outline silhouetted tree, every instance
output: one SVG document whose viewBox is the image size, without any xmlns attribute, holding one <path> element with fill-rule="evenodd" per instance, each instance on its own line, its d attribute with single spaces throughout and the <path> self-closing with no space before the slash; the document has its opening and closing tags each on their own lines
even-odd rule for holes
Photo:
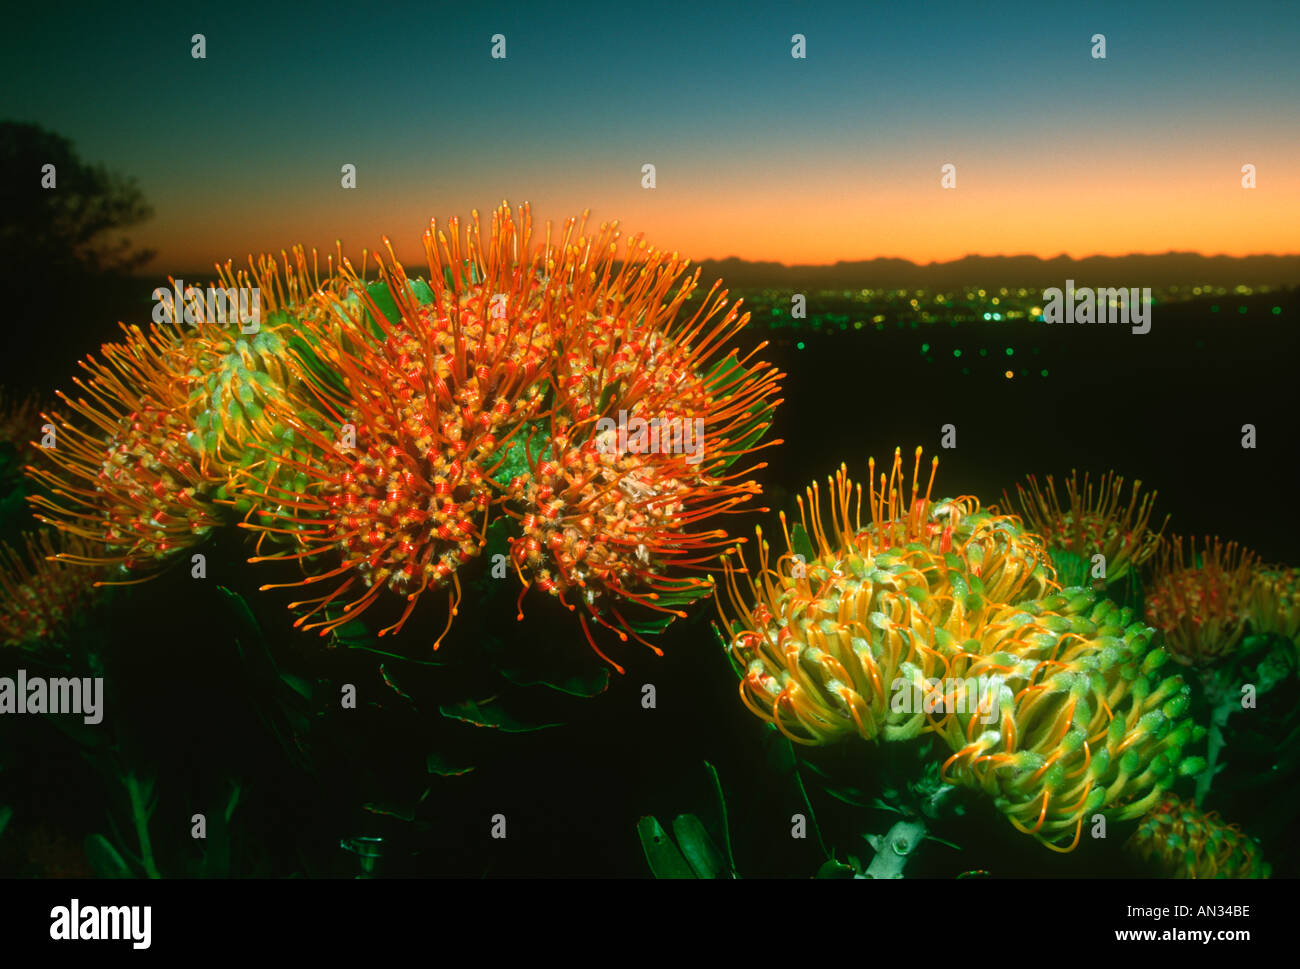
<svg viewBox="0 0 1300 969">
<path fill-rule="evenodd" d="M 153 214 L 134 180 L 79 159 L 70 140 L 31 124 L 0 122 L 0 211 L 0 248 L 4 264 L 39 262 L 47 267 L 76 268 L 89 272 L 131 272 L 153 256 L 151 251 L 133 248 L 130 240 L 117 234 L 146 220 Z M 42 187 L 46 165 L 53 165 L 54 187 Z"/>
<path fill-rule="evenodd" d="M 64 360 L 68 353 L 80 354 L 113 336 L 129 274 L 153 257 L 153 252 L 135 247 L 122 231 L 146 220 L 153 214 L 135 180 L 80 159 L 69 139 L 33 124 L 0 121 L 0 292 L 4 292 L 6 351 L 0 384 L 48 387 L 50 381 L 65 383 L 61 375 L 75 372 L 76 355 Z"/>
</svg>

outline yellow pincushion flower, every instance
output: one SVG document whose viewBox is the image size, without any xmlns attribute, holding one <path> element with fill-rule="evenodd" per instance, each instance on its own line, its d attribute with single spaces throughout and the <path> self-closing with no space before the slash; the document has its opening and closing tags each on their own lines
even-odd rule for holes
<svg viewBox="0 0 1300 969">
<path fill-rule="evenodd" d="M 966 497 L 936 502 L 931 499 L 936 458 L 924 496 L 919 493 L 920 448 L 916 450 L 910 496 L 904 495 L 901 453 L 896 450 L 891 473 L 869 492 L 870 523 L 861 523 L 862 491 L 842 467 L 830 483 L 830 526 L 823 525 L 820 488 L 814 483 L 800 504 L 805 553 L 782 519 L 788 551 L 774 563 L 759 529 L 760 568 L 742 592 L 737 566 L 728 564 L 727 583 L 734 619 L 723 612 L 725 640 L 742 672 L 741 697 L 751 710 L 800 744 L 823 744 L 853 733 L 865 739 L 905 739 L 941 727 L 943 717 L 898 697 L 933 696 L 932 682 L 946 674 L 949 661 L 940 643 L 953 639 L 944 628 L 979 627 L 987 610 L 1006 603 L 1041 596 L 1055 586 L 1052 571 L 1040 540 L 1020 530 L 1017 520 L 981 510 L 976 499 Z"/>
<path fill-rule="evenodd" d="M 1084 822 L 1097 811 L 1119 821 L 1142 815 L 1178 776 L 1197 773 L 1204 765 L 1199 757 L 1183 757 L 1183 750 L 1203 734 L 1186 715 L 1191 690 L 1179 676 L 1162 676 L 1159 672 L 1168 655 L 1150 645 L 1155 631 L 1135 619 L 1133 613 L 1078 587 L 1048 597 L 995 611 L 976 635 L 952 649 L 950 675 L 954 681 L 979 682 L 986 705 L 959 710 L 946 720 L 942 734 L 953 753 L 944 766 L 945 779 L 984 791 L 1017 828 L 1056 850 L 1071 850 L 1078 842 Z"/>
</svg>

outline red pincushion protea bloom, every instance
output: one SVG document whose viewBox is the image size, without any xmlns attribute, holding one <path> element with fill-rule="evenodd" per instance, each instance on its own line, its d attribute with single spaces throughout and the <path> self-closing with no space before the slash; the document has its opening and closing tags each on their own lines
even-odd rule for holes
<svg viewBox="0 0 1300 969">
<path fill-rule="evenodd" d="M 1162 544 L 1155 576 L 1146 600 L 1146 620 L 1164 633 L 1166 649 L 1182 665 L 1196 665 L 1212 663 L 1232 652 L 1244 636 L 1249 616 L 1249 601 L 1258 556 L 1233 542 L 1223 543 L 1217 538 L 1204 540 L 1199 554 L 1193 537 L 1184 556 L 1184 540 L 1176 536 Z"/>
<path fill-rule="evenodd" d="M 26 555 L 0 542 L 0 645 L 11 646 L 39 643 L 63 632 L 69 621 L 91 596 L 94 574 L 79 568 L 70 568 L 56 558 L 60 545 L 72 556 L 85 555 L 83 543 L 77 538 L 66 538 L 60 544 L 49 531 L 24 535 Z"/>
<path fill-rule="evenodd" d="M 89 543 L 84 550 L 59 552 L 59 560 L 93 566 L 118 565 L 126 572 L 144 572 L 156 567 L 179 550 L 195 545 L 223 520 L 211 499 L 217 482 L 192 445 L 192 426 L 187 415 L 186 387 L 163 358 L 180 336 L 171 326 L 154 327 L 148 337 L 137 327 L 124 327 L 126 342 L 103 345 L 104 363 L 92 357 L 81 363 L 90 380 L 73 379 L 88 396 L 74 399 L 59 391 L 58 396 L 83 420 L 73 423 L 56 411 L 44 417 L 57 428 L 55 446 L 38 449 L 55 467 L 28 468 L 28 473 L 53 493 L 30 496 L 38 519 Z"/>
<path fill-rule="evenodd" d="M 451 220 L 449 237 L 432 225 L 425 236 L 430 283 L 414 285 L 388 247 L 389 260 L 377 259 L 384 292 L 371 289 L 345 264 L 357 300 L 326 299 L 336 333 L 326 340 L 306 322 L 299 329 L 320 360 L 300 362 L 311 383 L 311 400 L 276 411 L 301 442 L 284 452 L 280 462 L 294 475 L 291 484 L 267 483 L 263 497 L 267 505 L 246 527 L 296 538 L 300 550 L 255 557 L 252 561 L 340 556 L 341 563 L 285 587 L 340 580 L 328 594 L 290 607 L 312 606 L 295 624 L 324 634 L 364 612 L 387 589 L 407 599 L 404 611 L 381 635 L 400 629 L 426 590 L 451 587 L 448 630 L 460 597 L 458 569 L 481 551 L 490 514 L 501 495 L 491 479 L 519 430 L 540 412 L 551 355 L 542 277 L 550 253 L 531 248 L 531 218 L 525 205 L 521 232 L 505 204 L 494 213 L 490 239 L 483 242 L 476 212 L 463 251 L 458 220 Z M 390 319 L 375 301 L 382 295 L 394 301 L 395 318 Z"/>
<path fill-rule="evenodd" d="M 1053 476 L 1047 475 L 1044 489 L 1034 475 L 1028 477 L 1028 487 L 1015 485 L 1026 526 L 1044 536 L 1050 545 L 1067 551 L 1086 560 L 1099 553 L 1106 557 L 1107 581 L 1113 582 L 1140 566 L 1156 552 L 1162 531 L 1169 518 L 1154 531 L 1149 528 L 1156 492 L 1151 492 L 1140 497 L 1141 481 L 1134 481 L 1127 505 L 1123 499 L 1124 478 L 1107 471 L 1094 485 L 1086 472 L 1080 485 L 1077 473 L 1072 471 L 1066 485 L 1066 502 L 1059 499 Z"/>
<path fill-rule="evenodd" d="M 730 472 L 732 463 L 754 450 L 775 406 L 780 374 L 770 364 L 749 362 L 765 343 L 743 358 L 722 349 L 750 320 L 715 284 L 693 314 L 678 316 L 698 285 L 699 271 L 683 279 L 689 261 L 646 246 L 639 235 L 629 242 L 624 261 L 616 267 L 618 223 L 604 224 L 595 239 L 586 237 L 585 216 L 581 224 L 567 223 L 561 261 L 550 277 L 563 283 L 552 321 L 558 353 L 548 443 L 527 447 L 528 474 L 516 476 L 508 489 L 524 532 L 512 545 L 512 558 L 527 588 L 534 584 L 576 610 L 593 649 L 622 672 L 598 647 L 587 618 L 614 630 L 621 640 L 654 629 L 683 614 L 676 607 L 712 591 L 711 563 L 733 540 L 724 529 L 698 527 L 738 508 L 762 491 L 748 476 L 764 464 Z M 624 613 L 634 605 L 658 614 L 659 621 L 637 624 Z"/>
<path fill-rule="evenodd" d="M 1184 802 L 1171 792 L 1166 792 L 1160 801 L 1144 818 L 1127 845 L 1128 849 L 1154 865 L 1167 875 L 1177 878 L 1269 878 L 1272 867 L 1264 861 L 1258 842 L 1244 833 L 1238 825 L 1226 823 L 1216 812 L 1204 813 L 1192 802 Z"/>
</svg>

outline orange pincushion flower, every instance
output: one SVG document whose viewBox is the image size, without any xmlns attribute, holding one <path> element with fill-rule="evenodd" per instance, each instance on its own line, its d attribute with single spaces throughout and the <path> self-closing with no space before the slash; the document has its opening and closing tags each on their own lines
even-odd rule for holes
<svg viewBox="0 0 1300 969">
<path fill-rule="evenodd" d="M 604 658 L 592 635 L 587 614 L 626 641 L 630 635 L 645 643 L 623 611 L 634 604 L 658 614 L 662 621 L 641 628 L 659 627 L 681 613 L 676 607 L 709 592 L 713 584 L 705 569 L 732 540 L 723 528 L 697 529 L 698 524 L 735 510 L 761 491 L 747 476 L 763 464 L 729 474 L 730 465 L 751 450 L 779 400 L 772 400 L 782 375 L 767 363 L 749 363 L 762 344 L 742 359 L 722 349 L 750 320 L 716 283 L 691 316 L 678 316 L 697 288 L 700 270 L 683 279 L 689 261 L 646 246 L 639 235 L 628 243 L 623 263 L 616 268 L 618 222 L 603 224 L 595 238 L 587 238 L 585 219 L 567 222 L 561 260 L 550 278 L 565 285 L 552 306 L 557 356 L 548 443 L 525 448 L 529 472 L 512 480 L 508 490 L 524 532 L 512 545 L 512 557 L 527 587 L 535 585 L 576 609 L 591 646 Z"/>
<path fill-rule="evenodd" d="M 37 534 L 24 535 L 25 555 L 0 542 L 0 645 L 11 646 L 41 642 L 62 633 L 73 616 L 91 598 L 94 575 L 84 569 L 72 568 L 55 559 L 60 545 L 47 530 Z M 72 555 L 85 555 L 83 543 L 77 538 L 65 538 L 61 544 Z"/>
<path fill-rule="evenodd" d="M 277 408 L 277 414 L 300 438 L 281 460 L 296 475 L 292 485 L 267 484 L 264 497 L 268 505 L 247 527 L 295 536 L 302 550 L 258 557 L 254 561 L 340 555 L 342 564 L 287 586 L 342 579 L 329 594 L 290 606 L 312 605 L 298 625 L 325 610 L 324 617 L 304 627 L 327 632 L 363 613 L 387 589 L 407 599 L 401 617 L 380 634 L 400 630 L 425 590 L 452 586 L 448 629 L 459 600 L 459 567 L 480 553 L 492 507 L 500 501 L 499 488 L 491 479 L 519 428 L 540 412 L 551 351 L 543 306 L 543 253 L 530 247 L 531 218 L 525 206 L 522 233 L 505 205 L 494 213 L 490 239 L 483 243 L 476 212 L 463 254 L 458 220 L 452 219 L 450 240 L 433 225 L 424 237 L 430 284 L 413 285 L 389 248 L 389 261 L 378 260 L 380 275 L 398 317 L 390 321 L 348 263 L 344 268 L 357 300 L 324 299 L 337 335 L 323 340 L 305 324 L 299 330 L 342 383 L 314 379 L 310 407 Z M 338 611 L 326 608 L 358 586 L 361 592 Z"/>
<path fill-rule="evenodd" d="M 56 446 L 39 449 L 55 468 L 29 468 L 27 472 L 50 489 L 54 496 L 35 495 L 30 498 L 40 520 L 89 543 L 84 552 L 59 552 L 60 560 L 95 566 L 115 564 L 130 572 L 152 569 L 178 550 L 198 543 L 223 520 L 211 501 L 216 479 L 209 473 L 192 444 L 192 428 L 187 416 L 186 388 L 163 358 L 180 335 L 170 326 L 155 326 L 147 337 L 138 327 L 123 327 L 127 341 L 103 346 L 104 363 L 92 357 L 81 364 L 91 377 L 73 380 L 89 396 L 73 399 L 59 391 L 58 397 L 85 420 L 73 423 L 56 411 L 45 418 L 57 426 Z"/>
<path fill-rule="evenodd" d="M 123 327 L 127 340 L 103 345 L 103 363 L 92 358 L 82 364 L 91 380 L 75 380 L 91 399 L 58 396 L 84 420 L 73 423 L 56 413 L 51 419 L 59 427 L 55 447 L 41 449 L 55 467 L 28 470 L 54 493 L 32 497 L 40 519 L 91 543 L 85 557 L 62 552 L 63 560 L 118 564 L 127 573 L 149 573 L 179 550 L 196 545 L 227 519 L 218 506 L 235 504 L 238 484 L 252 472 L 259 478 L 273 478 L 280 470 L 271 455 L 283 431 L 269 416 L 273 405 L 284 405 L 301 379 L 291 365 L 286 338 L 294 321 L 324 316 L 313 294 L 342 291 L 331 261 L 323 279 L 314 252 L 310 269 L 303 249 L 281 254 L 282 269 L 271 256 L 249 257 L 249 271 L 218 267 L 219 289 L 228 313 L 215 315 L 187 292 L 188 306 L 170 305 L 170 319 L 154 324 L 147 334 L 138 327 Z M 256 326 L 234 312 L 257 308 Z"/>
<path fill-rule="evenodd" d="M 1233 542 L 1223 543 L 1217 538 L 1206 538 L 1198 555 L 1195 538 L 1191 539 L 1187 556 L 1182 538 L 1175 536 L 1162 544 L 1155 575 L 1146 602 L 1146 620 L 1164 633 L 1166 648 L 1176 660 L 1184 665 L 1209 663 L 1229 654 L 1243 638 L 1249 615 L 1249 598 L 1258 556 Z"/>
</svg>

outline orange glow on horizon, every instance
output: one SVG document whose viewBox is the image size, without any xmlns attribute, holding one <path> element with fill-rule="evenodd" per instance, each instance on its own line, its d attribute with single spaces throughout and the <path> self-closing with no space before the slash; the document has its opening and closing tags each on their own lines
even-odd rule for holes
<svg viewBox="0 0 1300 969">
<path fill-rule="evenodd" d="M 589 226 L 617 217 L 626 239 L 639 232 L 652 244 L 699 260 L 728 258 L 808 265 L 897 257 L 921 264 L 952 261 L 968 255 L 1109 256 L 1177 251 L 1236 257 L 1300 252 L 1300 176 L 1263 178 L 1256 190 L 1243 189 L 1233 172 L 1218 168 L 1211 175 L 1199 170 L 1134 180 L 1075 173 L 1065 181 L 999 171 L 999 181 L 980 181 L 978 172 L 960 172 L 957 189 L 941 190 L 937 171 L 890 184 L 847 181 L 843 176 L 778 186 L 759 178 L 738 177 L 725 192 L 712 185 L 688 190 L 667 186 L 650 190 L 610 184 L 508 195 L 512 205 L 531 199 L 537 241 L 544 239 L 544 225 L 592 209 Z M 190 199 L 156 205 L 157 217 L 136 233 L 138 243 L 157 249 L 156 271 L 191 268 L 300 243 L 330 252 L 338 238 L 354 260 L 364 246 L 374 252 L 387 234 L 403 262 L 423 263 L 420 239 L 431 215 L 442 228 L 453 214 L 466 223 L 472 206 L 437 197 L 412 200 L 391 188 L 339 204 L 334 195 L 295 214 L 284 199 L 229 199 L 220 221 L 214 224 L 206 207 Z M 476 200 L 484 220 L 499 199 Z M 194 233 L 194 224 L 207 224 L 206 232 Z"/>
</svg>

